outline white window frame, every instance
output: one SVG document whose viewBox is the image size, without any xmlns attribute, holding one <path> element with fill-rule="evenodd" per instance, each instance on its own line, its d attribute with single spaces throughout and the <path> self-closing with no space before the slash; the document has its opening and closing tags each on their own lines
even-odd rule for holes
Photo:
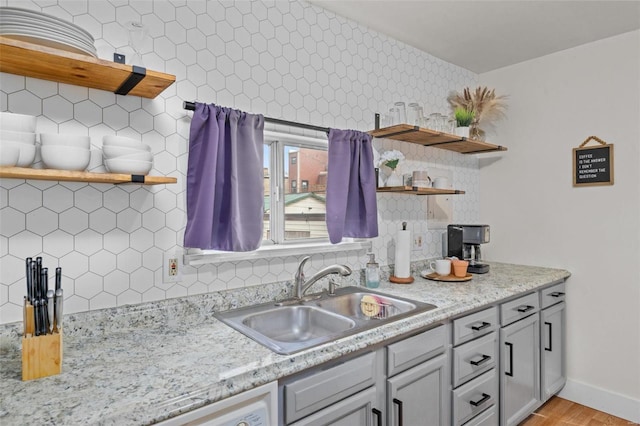
<svg viewBox="0 0 640 426">
<path fill-rule="evenodd" d="M 285 169 L 284 146 L 294 146 L 302 148 L 319 149 L 327 149 L 329 141 L 316 138 L 287 133 L 270 131 L 264 131 L 264 143 L 270 147 L 271 158 L 270 163 L 270 233 L 271 239 L 262 241 L 261 247 L 254 251 L 248 252 L 229 252 L 213 250 L 205 250 L 190 248 L 186 250 L 183 262 L 187 265 L 194 265 L 246 260 L 271 258 L 305 254 L 325 253 L 343 251 L 371 250 L 371 242 L 367 240 L 353 239 L 344 239 L 340 244 L 331 244 L 327 238 L 310 238 L 285 241 L 284 195 L 285 191 L 284 180 Z"/>
</svg>

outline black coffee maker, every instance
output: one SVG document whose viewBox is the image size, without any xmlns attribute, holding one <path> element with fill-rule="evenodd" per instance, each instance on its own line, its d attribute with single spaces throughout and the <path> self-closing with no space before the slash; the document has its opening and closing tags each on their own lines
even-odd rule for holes
<svg viewBox="0 0 640 426">
<path fill-rule="evenodd" d="M 489 272 L 489 265 L 480 262 L 481 257 L 481 249 L 479 245 L 490 242 L 490 230 L 489 225 L 467 225 L 453 224 L 447 226 L 447 256 L 452 257 L 454 256 L 460 259 L 469 261 L 468 272 L 473 273 L 480 274 Z"/>
</svg>

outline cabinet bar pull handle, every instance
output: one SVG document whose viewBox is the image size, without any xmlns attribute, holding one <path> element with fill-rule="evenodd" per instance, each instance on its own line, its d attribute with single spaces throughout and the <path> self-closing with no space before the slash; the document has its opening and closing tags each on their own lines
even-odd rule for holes
<svg viewBox="0 0 640 426">
<path fill-rule="evenodd" d="M 372 412 L 375 416 L 377 420 L 377 426 L 382 426 L 382 412 L 379 410 L 375 408 L 372 408 Z"/>
<path fill-rule="evenodd" d="M 403 402 L 400 400 L 396 398 L 394 398 L 392 402 L 398 406 L 398 426 L 403 426 Z"/>
<path fill-rule="evenodd" d="M 549 340 L 549 344 L 548 349 L 545 344 L 545 351 L 553 352 L 552 351 L 552 323 L 548 322 L 545 322 L 545 325 L 549 327 L 548 330 Z"/>
<path fill-rule="evenodd" d="M 554 297 L 560 297 L 565 295 L 565 293 L 563 292 L 552 292 L 554 293 L 550 293 L 549 296 Z"/>
<path fill-rule="evenodd" d="M 482 321 L 480 325 L 473 325 L 471 326 L 472 330 L 477 331 L 479 331 L 486 328 L 491 326 L 491 323 L 486 322 Z"/>
<path fill-rule="evenodd" d="M 517 311 L 522 313 L 530 311 L 530 310 L 535 309 L 535 307 L 531 305 L 522 305 L 517 308 Z"/>
<path fill-rule="evenodd" d="M 509 348 L 509 371 L 505 371 L 505 374 L 508 376 L 513 376 L 513 344 L 508 342 L 505 342 L 505 346 L 506 344 Z"/>
<path fill-rule="evenodd" d="M 476 407 L 484 403 L 490 399 L 491 399 L 491 396 L 485 393 L 482 393 L 482 397 L 480 400 L 476 401 L 471 400 L 470 403 L 472 406 Z"/>
<path fill-rule="evenodd" d="M 476 361 L 472 360 L 470 360 L 470 364 L 475 365 L 473 366 L 478 366 L 487 362 L 490 360 L 491 360 L 491 356 L 483 354 L 481 359 Z"/>
</svg>

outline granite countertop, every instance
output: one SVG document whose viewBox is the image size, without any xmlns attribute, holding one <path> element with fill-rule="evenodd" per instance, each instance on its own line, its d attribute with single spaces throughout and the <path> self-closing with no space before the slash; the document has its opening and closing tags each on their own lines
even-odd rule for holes
<svg viewBox="0 0 640 426">
<path fill-rule="evenodd" d="M 377 291 L 438 305 L 436 309 L 291 355 L 278 355 L 212 317 L 214 311 L 263 299 L 268 291 L 270 298 L 279 299 L 286 297 L 282 289 L 272 285 L 249 288 L 233 295 L 205 295 L 65 316 L 63 374 L 26 382 L 21 382 L 20 323 L 4 326 L 0 332 L 0 423 L 8 425 L 113 424 L 151 424 L 188 411 L 350 353 L 469 311 L 567 278 L 571 274 L 565 270 L 495 263 L 491 263 L 491 272 L 474 276 L 471 281 L 462 283 L 435 282 L 418 277 L 412 285 L 381 284 Z"/>
</svg>

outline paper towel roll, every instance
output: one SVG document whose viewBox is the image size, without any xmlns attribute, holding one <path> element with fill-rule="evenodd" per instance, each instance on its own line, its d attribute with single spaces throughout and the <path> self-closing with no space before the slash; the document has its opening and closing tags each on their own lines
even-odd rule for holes
<svg viewBox="0 0 640 426">
<path fill-rule="evenodd" d="M 411 252 L 410 248 L 411 240 L 411 234 L 409 230 L 399 230 L 397 238 L 395 252 L 395 265 L 394 276 L 400 278 L 408 278 L 411 276 L 410 271 L 410 256 Z"/>
</svg>

